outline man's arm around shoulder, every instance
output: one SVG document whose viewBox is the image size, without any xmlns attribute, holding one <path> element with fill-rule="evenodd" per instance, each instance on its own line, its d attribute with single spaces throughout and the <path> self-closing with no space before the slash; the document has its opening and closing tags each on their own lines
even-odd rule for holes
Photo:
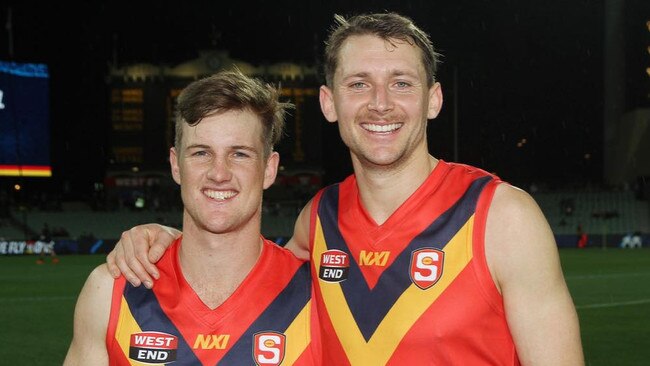
<svg viewBox="0 0 650 366">
<path fill-rule="evenodd" d="M 94 269 L 84 284 L 76 304 L 74 315 L 74 323 L 73 338 L 64 362 L 64 366 L 89 365 L 108 365 L 108 355 L 106 347 L 106 335 L 111 303 L 111 298 L 114 280 L 108 270 L 106 264 L 102 264 Z"/>
<path fill-rule="evenodd" d="M 577 314 L 563 276 L 558 250 L 553 234 L 543 214 L 537 204 L 529 194 L 519 189 L 506 184 L 500 184 L 496 191 L 488 213 L 485 239 L 486 257 L 494 280 L 503 297 L 507 321 L 515 343 L 520 360 L 525 365 L 583 365 L 584 361 Z"/>
</svg>

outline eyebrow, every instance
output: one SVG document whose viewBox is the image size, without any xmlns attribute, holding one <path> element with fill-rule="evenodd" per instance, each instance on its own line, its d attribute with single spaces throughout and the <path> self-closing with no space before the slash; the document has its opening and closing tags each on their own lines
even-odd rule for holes
<svg viewBox="0 0 650 366">
<path fill-rule="evenodd" d="M 249 146 L 243 145 L 235 145 L 231 146 L 231 149 L 236 150 L 244 150 L 249 151 L 254 153 L 258 153 L 258 151 L 254 148 Z"/>
<path fill-rule="evenodd" d="M 402 70 L 400 69 L 395 69 L 390 72 L 390 76 L 394 77 L 397 76 L 406 76 L 410 77 L 417 78 L 418 76 L 416 72 Z M 341 81 L 346 81 L 350 79 L 357 78 L 366 78 L 370 76 L 370 72 L 360 71 L 362 72 L 358 72 L 348 75 L 344 76 Z"/>
<path fill-rule="evenodd" d="M 413 77 L 417 78 L 418 77 L 417 73 L 414 73 L 410 71 L 399 70 L 395 70 L 390 74 L 393 76 L 406 76 Z"/>
<path fill-rule="evenodd" d="M 228 147 L 232 150 L 244 150 L 249 151 L 254 153 L 258 153 L 258 151 L 253 147 L 245 145 L 232 145 Z M 189 150 L 192 149 L 206 149 L 211 150 L 212 148 L 211 146 L 203 144 L 193 144 L 188 146 L 185 148 Z"/>
<path fill-rule="evenodd" d="M 187 144 L 186 149 L 209 149 L 211 148 L 207 145 L 201 144 L 194 144 L 190 145 L 188 145 Z"/>
<path fill-rule="evenodd" d="M 360 72 L 356 73 L 353 74 L 349 75 L 348 75 L 343 78 L 343 80 L 346 80 L 350 78 L 364 78 L 369 76 L 369 73 L 367 72 Z"/>
</svg>

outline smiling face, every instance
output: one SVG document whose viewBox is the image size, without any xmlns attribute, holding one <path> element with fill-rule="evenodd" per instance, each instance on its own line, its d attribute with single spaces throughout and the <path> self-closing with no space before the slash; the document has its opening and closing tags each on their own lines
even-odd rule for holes
<svg viewBox="0 0 650 366">
<path fill-rule="evenodd" d="M 181 194 L 184 206 L 183 230 L 193 227 L 215 233 L 225 233 L 250 228 L 260 231 L 262 191 L 269 187 L 275 179 L 279 160 L 279 156 L 275 151 L 265 158 L 265 146 L 262 139 L 263 128 L 259 116 L 246 109 L 242 111 L 233 110 L 211 115 L 203 119 L 196 126 L 183 125 L 183 134 L 179 146 L 170 150 L 170 161 L 173 178 L 181 187 Z"/>
<path fill-rule="evenodd" d="M 321 107 L 326 118 L 331 122 L 338 121 L 341 137 L 350 150 L 355 168 L 392 168 L 406 164 L 416 155 L 428 155 L 426 136 L 427 119 L 434 119 L 438 114 L 442 104 L 442 96 L 440 86 L 437 82 L 431 88 L 427 88 L 427 78 L 419 48 L 403 41 L 395 40 L 388 41 L 373 35 L 354 35 L 345 40 L 338 54 L 338 64 L 335 72 L 331 89 L 325 86 L 321 87 Z"/>
</svg>

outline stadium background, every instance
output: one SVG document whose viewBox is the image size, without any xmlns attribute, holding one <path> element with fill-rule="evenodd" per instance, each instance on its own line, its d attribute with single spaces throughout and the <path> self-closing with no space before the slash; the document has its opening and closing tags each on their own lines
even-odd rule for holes
<svg viewBox="0 0 650 366">
<path fill-rule="evenodd" d="M 95 251 L 106 251 L 123 230 L 136 223 L 155 221 L 180 225 L 178 192 L 169 175 L 167 152 L 173 138 L 173 105 L 176 95 L 189 81 L 232 66 L 281 86 L 284 98 L 298 105 L 288 122 L 288 134 L 279 147 L 283 169 L 276 184 L 266 193 L 264 234 L 279 238 L 290 236 L 294 214 L 320 186 L 341 180 L 351 172 L 349 155 L 339 139 L 336 125 L 325 122 L 319 110 L 317 95 L 322 79 L 321 52 L 334 13 L 393 10 L 409 15 L 429 33 L 443 58 L 438 75 L 445 93 L 445 104 L 440 117 L 429 123 L 429 143 L 433 156 L 479 166 L 532 193 L 547 216 L 561 246 L 573 246 L 579 225 L 590 236 L 590 245 L 617 245 L 622 235 L 637 231 L 649 242 L 650 149 L 650 3 L 641 0 L 615 1 L 550 2 L 544 6 L 514 2 L 439 1 L 431 2 L 416 0 L 401 4 L 389 1 L 367 1 L 354 5 L 336 1 L 309 5 L 294 1 L 239 3 L 226 6 L 196 2 L 186 6 L 122 2 L 71 3 L 57 12 L 57 5 L 10 2 L 0 10 L 5 26 L 0 54 L 2 64 L 45 65 L 49 82 L 24 88 L 25 83 L 0 78 L 5 108 L 0 109 L 0 208 L 0 247 L 14 254 L 18 242 L 38 239 L 43 232 L 53 236 L 62 252 L 87 251 L 86 239 L 104 240 L 102 245 L 89 245 Z M 46 166 L 50 177 L 32 176 L 29 166 Z"/>
<path fill-rule="evenodd" d="M 636 339 L 648 339 L 648 327 L 641 327 L 637 320 L 650 318 L 649 261 L 647 248 L 634 252 L 616 249 L 625 234 L 638 232 L 646 246 L 650 244 L 650 28 L 650 3 L 642 0 L 523 3 L 512 1 L 423 1 L 398 2 L 369 0 L 352 4 L 340 1 L 314 3 L 293 1 L 222 4 L 192 2 L 185 4 L 112 1 L 61 5 L 10 1 L 0 9 L 4 29 L 0 31 L 0 61 L 9 66 L 46 65 L 49 81 L 37 90 L 47 98 L 39 99 L 0 69 L 1 104 L 9 106 L 0 110 L 1 131 L 0 176 L 0 258 L 2 266 L 0 303 L 5 309 L 1 359 L 21 360 L 30 349 L 15 345 L 33 331 L 55 332 L 56 343 L 45 342 L 40 360 L 29 364 L 47 364 L 47 351 L 60 360 L 69 340 L 74 299 L 89 269 L 104 258 L 123 230 L 140 223 L 157 222 L 179 227 L 181 220 L 179 194 L 168 173 L 167 150 L 173 138 L 172 119 L 174 97 L 190 81 L 231 65 L 281 86 L 284 98 L 298 105 L 288 122 L 288 134 L 279 147 L 284 167 L 275 185 L 265 193 L 263 233 L 281 243 L 290 235 L 298 210 L 321 186 L 340 180 L 351 172 L 349 157 L 334 125 L 326 123 L 319 111 L 317 93 L 322 80 L 320 54 L 333 13 L 352 14 L 361 11 L 395 10 L 410 16 L 427 31 L 443 56 L 439 74 L 446 98 L 441 116 L 428 124 L 429 142 L 433 156 L 479 166 L 532 193 L 547 217 L 561 249 L 565 273 L 579 309 L 588 364 L 627 364 L 605 359 L 605 350 L 618 355 L 626 350 L 633 361 L 649 355 Z M 63 260 L 58 266 L 35 266 L 35 257 L 51 240 Z M 15 91 L 21 91 L 24 115 L 7 113 Z M 575 250 L 579 226 L 588 236 L 587 251 Z M 47 166 L 45 177 L 33 176 L 27 166 Z M 50 141 L 24 139 L 37 131 Z M 25 131 L 33 113 L 37 126 Z"/>
</svg>

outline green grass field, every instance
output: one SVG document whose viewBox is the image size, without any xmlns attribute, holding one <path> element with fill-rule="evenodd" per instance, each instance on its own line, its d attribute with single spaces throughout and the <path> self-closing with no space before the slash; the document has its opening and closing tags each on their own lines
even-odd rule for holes
<svg viewBox="0 0 650 366">
<path fill-rule="evenodd" d="M 580 317 L 583 344 L 587 365 L 600 366 L 621 365 L 646 365 L 650 359 L 650 249 L 634 250 L 609 249 L 564 249 L 560 250 L 565 275 Z M 95 266 L 104 262 L 104 255 L 61 256 L 61 263 L 54 265 L 48 261 L 43 265 L 36 265 L 34 256 L 0 257 L 0 364 L 11 365 L 60 365 L 64 359 L 72 334 L 72 321 L 75 301 L 86 277 Z"/>
</svg>

